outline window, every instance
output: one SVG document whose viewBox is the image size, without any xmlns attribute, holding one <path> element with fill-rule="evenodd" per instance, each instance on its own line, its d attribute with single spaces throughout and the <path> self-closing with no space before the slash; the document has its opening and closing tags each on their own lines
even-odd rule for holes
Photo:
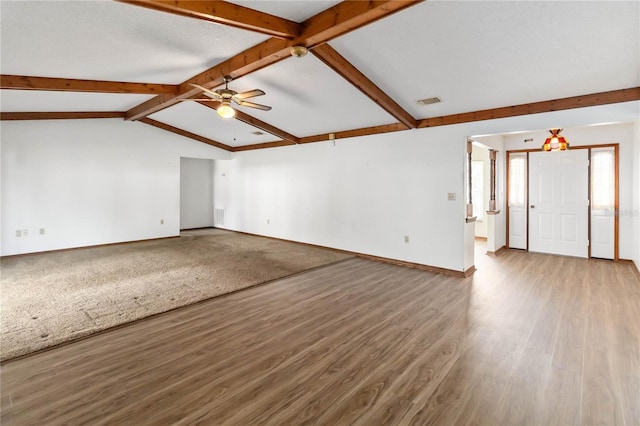
<svg viewBox="0 0 640 426">
<path fill-rule="evenodd" d="M 611 147 L 606 149 L 593 149 L 591 155 L 591 169 L 592 209 L 597 210 L 614 210 L 615 206 L 615 162 L 614 151 Z"/>
<path fill-rule="evenodd" d="M 524 208 L 526 205 L 526 194 L 527 172 L 527 159 L 526 154 L 522 153 L 523 154 L 509 154 L 509 196 L 508 203 L 509 207 L 515 207 Z"/>
<path fill-rule="evenodd" d="M 473 214 L 479 221 L 483 220 L 484 216 L 484 167 L 484 161 L 472 161 L 471 166 L 472 188 Z"/>
</svg>

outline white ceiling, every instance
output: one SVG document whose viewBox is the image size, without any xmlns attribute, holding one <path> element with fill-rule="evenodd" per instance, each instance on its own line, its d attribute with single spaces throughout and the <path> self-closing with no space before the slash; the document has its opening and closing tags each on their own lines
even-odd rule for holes
<svg viewBox="0 0 640 426">
<path fill-rule="evenodd" d="M 439 1 L 429 0 L 333 40 L 330 44 L 417 119 L 640 86 L 640 2 L 634 1 Z M 4 1 L 0 1 L 0 70 L 3 74 L 177 84 L 269 37 L 257 33 L 111 1 Z M 242 107 L 244 112 L 299 137 L 392 123 L 396 120 L 310 54 L 303 58 L 291 58 L 231 82 L 230 86 L 238 92 L 261 87 L 267 94 L 253 100 L 274 107 L 268 112 Z M 150 97 L 142 95 L 125 95 L 12 91 L 2 90 L 1 111 L 124 111 Z M 211 109 L 185 101 L 150 117 L 232 146 L 246 145 L 276 140 L 272 135 L 253 136 L 254 127 L 219 119 Z M 263 1 L 232 1 L 251 8 L 300 22 L 337 3 L 337 1 Z M 439 95 L 443 103 L 421 107 L 416 100 Z"/>
<path fill-rule="evenodd" d="M 290 20 L 296 22 L 302 22 L 324 10 L 329 8 L 340 2 L 340 0 L 306 0 L 302 1 L 290 0 L 231 0 L 229 2 Z"/>
<path fill-rule="evenodd" d="M 0 5 L 2 49 L 2 74 L 174 84 L 178 84 L 222 61 L 268 38 L 264 35 L 190 18 L 155 11 L 112 1 L 11 1 L 1 0 Z"/>
<path fill-rule="evenodd" d="M 424 118 L 520 104 L 640 86 L 640 2 L 576 1 L 427 1 L 337 39 L 330 44 L 416 118 Z M 416 100 L 439 96 L 444 102 L 430 106 L 419 106 Z"/>
</svg>

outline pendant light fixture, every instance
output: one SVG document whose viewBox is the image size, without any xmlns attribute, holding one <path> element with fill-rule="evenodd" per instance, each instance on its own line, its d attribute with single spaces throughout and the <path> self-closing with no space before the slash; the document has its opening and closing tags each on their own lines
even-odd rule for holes
<svg viewBox="0 0 640 426">
<path fill-rule="evenodd" d="M 565 138 L 558 134 L 564 129 L 550 129 L 551 137 L 547 138 L 542 146 L 542 151 L 564 151 L 569 148 L 569 144 Z"/>
</svg>

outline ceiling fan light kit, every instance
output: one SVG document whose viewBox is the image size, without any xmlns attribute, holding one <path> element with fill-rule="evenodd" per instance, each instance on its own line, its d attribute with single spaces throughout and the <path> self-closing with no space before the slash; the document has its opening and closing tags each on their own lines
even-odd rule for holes
<svg viewBox="0 0 640 426">
<path fill-rule="evenodd" d="M 190 85 L 200 90 L 212 99 L 207 99 L 204 101 L 212 101 L 221 102 L 221 104 L 216 111 L 221 118 L 232 118 L 235 116 L 236 112 L 232 106 L 231 107 L 232 102 L 240 106 L 245 106 L 266 111 L 272 110 L 270 106 L 263 105 L 244 100 L 253 97 L 265 95 L 265 92 L 259 89 L 255 89 L 239 93 L 234 90 L 228 88 L 228 83 L 233 79 L 229 76 L 224 76 L 225 87 L 222 89 L 218 89 L 214 91 L 200 85 L 191 83 L 193 84 Z M 187 100 L 202 100 L 198 99 L 184 99 Z"/>
<path fill-rule="evenodd" d="M 234 117 L 236 113 L 234 109 L 233 109 L 228 101 L 223 101 L 221 105 L 216 109 L 217 113 L 221 118 L 225 118 L 225 119 Z"/>
</svg>

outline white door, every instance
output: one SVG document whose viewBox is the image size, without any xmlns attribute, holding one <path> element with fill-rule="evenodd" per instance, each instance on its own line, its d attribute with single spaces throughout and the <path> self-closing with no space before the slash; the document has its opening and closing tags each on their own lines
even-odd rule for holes
<svg viewBox="0 0 640 426">
<path fill-rule="evenodd" d="M 508 198 L 509 214 L 509 247 L 519 249 L 527 250 L 527 212 L 528 208 L 527 203 L 527 153 L 511 153 L 509 156 L 509 194 Z"/>
<path fill-rule="evenodd" d="M 595 148 L 591 150 L 591 244 L 591 257 L 610 259 L 614 259 L 614 242 L 615 198 L 615 152 L 613 147 Z"/>
<path fill-rule="evenodd" d="M 532 152 L 529 156 L 529 245 L 530 251 L 588 258 L 588 150 L 582 149 L 558 152 Z"/>
</svg>

